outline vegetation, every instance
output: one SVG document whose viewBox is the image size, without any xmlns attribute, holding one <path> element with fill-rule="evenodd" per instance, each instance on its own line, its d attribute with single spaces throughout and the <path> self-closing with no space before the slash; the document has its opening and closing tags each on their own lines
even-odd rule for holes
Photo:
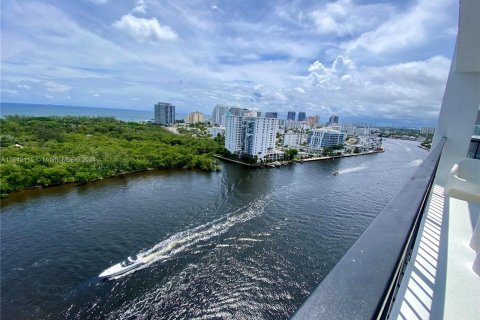
<svg viewBox="0 0 480 320">
<path fill-rule="evenodd" d="M 298 150 L 293 148 L 291 149 L 289 149 L 287 153 L 288 160 L 293 160 L 298 154 Z"/>
<path fill-rule="evenodd" d="M 404 138 L 408 137 L 413 138 L 423 137 L 427 137 L 429 135 L 423 134 L 418 130 L 417 129 L 403 128 L 399 128 L 387 127 L 385 128 L 381 128 L 380 131 L 379 137 L 394 138 Z"/>
<path fill-rule="evenodd" d="M 323 155 L 326 156 L 332 156 L 340 154 L 338 152 L 338 150 L 344 149 L 342 148 L 345 146 L 341 145 L 332 145 L 332 146 L 324 148 L 323 151 Z"/>
<path fill-rule="evenodd" d="M 433 136 L 434 135 L 428 135 L 425 141 L 423 141 L 420 145 L 425 148 L 429 150 L 431 147 Z"/>
<path fill-rule="evenodd" d="M 183 127 L 178 127 L 177 130 L 180 134 L 186 135 L 190 135 L 194 137 L 210 137 L 210 136 L 207 131 L 207 124 L 202 122 L 197 122 L 199 123 L 188 124 L 187 126 Z"/>
<path fill-rule="evenodd" d="M 182 168 L 198 168 L 204 170 L 217 170 L 216 161 L 212 154 L 224 152 L 223 144 L 220 144 L 221 139 L 216 139 L 177 135 L 170 133 L 157 125 L 118 121 L 112 118 L 66 117 L 34 117 L 8 116 L 0 120 L 1 133 L 0 138 L 0 192 L 4 194 L 13 191 L 35 186 L 46 186 L 71 182 L 86 182 L 131 172 L 153 169 Z"/>
</svg>

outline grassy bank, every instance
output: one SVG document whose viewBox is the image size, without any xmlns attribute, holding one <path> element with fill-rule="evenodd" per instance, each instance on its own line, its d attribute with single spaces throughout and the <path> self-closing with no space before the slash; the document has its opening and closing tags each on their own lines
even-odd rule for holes
<svg viewBox="0 0 480 320">
<path fill-rule="evenodd" d="M 69 117 L 38 117 L 8 116 L 0 120 L 0 192 L 4 194 L 14 191 L 36 186 L 47 186 L 73 182 L 87 182 L 126 173 L 151 169 L 188 168 L 198 168 L 204 170 L 217 170 L 216 161 L 212 154 L 222 152 L 224 146 L 209 138 L 198 138 L 173 134 L 158 126 L 151 124 L 143 124 L 119 121 L 111 118 Z"/>
</svg>

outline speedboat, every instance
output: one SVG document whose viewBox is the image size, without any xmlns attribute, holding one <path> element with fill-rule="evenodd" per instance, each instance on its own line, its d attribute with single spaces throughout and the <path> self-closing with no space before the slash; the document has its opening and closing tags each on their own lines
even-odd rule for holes
<svg viewBox="0 0 480 320">
<path fill-rule="evenodd" d="M 137 268 L 142 265 L 146 263 L 145 259 L 135 256 L 129 257 L 123 261 L 110 267 L 105 270 L 100 274 L 99 273 L 99 278 L 108 279 L 125 273 L 129 271 Z"/>
<path fill-rule="evenodd" d="M 332 174 L 336 176 L 337 175 L 339 174 L 339 171 L 334 171 Z"/>
</svg>

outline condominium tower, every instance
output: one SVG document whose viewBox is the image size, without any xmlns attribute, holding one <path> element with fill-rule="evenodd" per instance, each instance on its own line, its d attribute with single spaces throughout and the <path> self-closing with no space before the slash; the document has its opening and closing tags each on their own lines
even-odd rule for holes
<svg viewBox="0 0 480 320">
<path fill-rule="evenodd" d="M 337 130 L 325 129 L 313 129 L 310 133 L 307 139 L 307 142 L 311 148 L 318 149 L 332 146 L 337 145 L 342 145 L 345 138 L 346 134 Z"/>
<path fill-rule="evenodd" d="M 298 115 L 298 121 L 306 121 L 306 113 L 304 112 L 299 112 Z"/>
<path fill-rule="evenodd" d="M 329 117 L 329 121 L 328 121 L 327 125 L 334 125 L 339 123 L 339 117 L 337 115 L 333 115 Z"/>
<path fill-rule="evenodd" d="M 262 160 L 268 155 L 270 151 L 274 151 L 275 146 L 276 134 L 278 127 L 278 119 L 273 118 L 241 117 L 227 114 L 225 118 L 226 119 L 225 144 L 225 148 L 232 153 L 239 155 L 249 155 L 253 157 L 255 156 Z"/>
<path fill-rule="evenodd" d="M 185 122 L 188 123 L 195 123 L 204 122 L 204 114 L 198 111 L 193 112 L 189 113 L 185 119 Z"/>
<path fill-rule="evenodd" d="M 175 106 L 174 106 L 169 103 L 158 102 L 158 103 L 154 105 L 155 121 L 156 124 L 165 125 L 171 125 L 175 123 Z"/>
<path fill-rule="evenodd" d="M 287 118 L 287 120 L 290 120 L 295 121 L 296 113 L 295 111 L 288 111 Z"/>
<path fill-rule="evenodd" d="M 228 112 L 229 107 L 225 105 L 221 105 L 217 104 L 214 108 L 212 114 L 212 123 L 215 125 L 221 125 L 223 124 L 222 121 L 223 116 Z"/>
<path fill-rule="evenodd" d="M 265 118 L 278 118 L 278 113 L 276 112 L 265 112 Z"/>
</svg>

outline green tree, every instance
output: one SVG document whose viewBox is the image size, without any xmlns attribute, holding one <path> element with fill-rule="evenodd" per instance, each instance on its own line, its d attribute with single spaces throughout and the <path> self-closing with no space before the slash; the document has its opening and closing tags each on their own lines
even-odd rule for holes
<svg viewBox="0 0 480 320">
<path fill-rule="evenodd" d="M 299 155 L 298 154 L 298 150 L 293 148 L 294 149 L 289 149 L 288 152 L 288 158 L 291 160 L 295 158 L 295 156 Z"/>
</svg>

